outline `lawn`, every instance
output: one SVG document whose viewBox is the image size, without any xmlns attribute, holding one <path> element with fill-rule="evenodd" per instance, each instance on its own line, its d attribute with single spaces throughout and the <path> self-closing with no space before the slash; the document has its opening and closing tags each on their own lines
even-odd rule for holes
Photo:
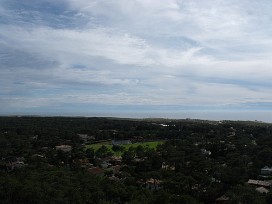
<svg viewBox="0 0 272 204">
<path fill-rule="evenodd" d="M 142 142 L 130 144 L 120 145 L 126 148 L 124 149 L 127 150 L 131 147 L 133 147 L 135 148 L 140 145 L 144 147 L 155 149 L 159 144 L 163 144 L 165 142 L 163 141 L 154 141 L 150 142 Z M 112 146 L 111 141 L 108 141 L 106 142 L 97 143 L 93 144 L 87 145 L 86 144 L 85 149 L 92 148 L 96 151 L 103 145 L 107 147 L 113 152 L 115 156 L 121 156 L 120 153 L 121 152 L 116 152 L 112 151 Z"/>
<path fill-rule="evenodd" d="M 126 150 L 130 148 L 131 147 L 135 147 L 135 148 L 140 145 L 144 147 L 146 147 L 156 149 L 156 147 L 160 144 L 164 143 L 164 141 L 155 141 L 151 142 L 148 142 L 136 143 L 124 145 L 121 146 L 123 146 L 127 149 Z"/>
<path fill-rule="evenodd" d="M 85 145 L 85 149 L 92 148 L 96 151 L 102 146 L 104 145 L 105 146 L 109 148 L 110 150 L 112 146 L 112 145 L 110 141 L 108 141 L 106 142 L 97 143 L 93 144 Z"/>
</svg>

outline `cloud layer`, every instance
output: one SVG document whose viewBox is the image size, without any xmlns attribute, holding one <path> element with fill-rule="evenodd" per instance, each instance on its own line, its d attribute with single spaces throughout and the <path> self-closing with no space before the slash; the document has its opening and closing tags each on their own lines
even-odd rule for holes
<svg viewBox="0 0 272 204">
<path fill-rule="evenodd" d="M 205 1 L 193 0 L 135 0 L 131 1 L 121 0 L 110 1 L 106 0 L 59 0 L 55 1 L 43 0 L 37 2 L 29 1 L 3 0 L 0 4 L 0 86 L 0 113 L 4 114 L 11 113 L 44 112 L 64 106 L 68 108 L 57 114 L 66 114 L 68 109 L 80 112 L 82 107 L 87 108 L 90 113 L 94 112 L 97 105 L 104 107 L 105 111 L 112 106 L 124 107 L 119 110 L 125 111 L 127 106 L 150 107 L 154 106 L 173 107 L 182 110 L 205 110 L 214 107 L 219 110 L 231 109 L 254 110 L 270 109 L 272 102 L 271 90 L 272 84 L 271 80 L 272 75 L 271 62 L 272 51 L 271 2 L 267 0 L 252 2 L 244 0 L 238 1 L 209 0 Z"/>
</svg>

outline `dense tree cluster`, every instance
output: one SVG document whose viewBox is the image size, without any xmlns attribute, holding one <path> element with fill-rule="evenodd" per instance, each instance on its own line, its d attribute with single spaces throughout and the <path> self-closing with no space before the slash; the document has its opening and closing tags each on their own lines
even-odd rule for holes
<svg viewBox="0 0 272 204">
<path fill-rule="evenodd" d="M 182 120 L 143 120 L 104 118 L 35 117 L 34 117 L 0 117 L 0 159 L 2 157 L 0 175 L 0 197 L 1 203 L 153 203 L 215 203 L 216 199 L 223 195 L 229 198 L 228 203 L 272 203 L 272 193 L 262 194 L 256 191 L 254 187 L 247 184 L 248 179 L 271 180 L 271 177 L 260 177 L 260 169 L 265 166 L 272 166 L 272 125 L 258 122 Z M 84 148 L 85 141 L 78 134 L 86 134 L 93 137 L 95 142 L 102 140 L 116 139 L 147 140 L 162 140 L 166 141 L 155 149 L 140 145 L 126 149 L 122 146 L 115 145 L 110 149 L 104 145 L 97 150 Z M 87 160 L 96 166 L 98 161 L 113 155 L 113 152 L 119 152 L 122 156 L 122 168 L 117 180 L 110 179 L 112 172 L 106 171 L 104 176 L 95 176 L 86 169 L 81 167 L 78 162 Z M 9 158 L 24 158 L 25 167 L 13 170 L 7 170 L 3 163 L 13 160 Z M 150 190 L 145 187 L 146 182 L 151 178 L 161 182 L 161 188 L 157 190 Z M 64 144 L 72 148 L 70 152 L 57 150 L 55 146 Z"/>
</svg>

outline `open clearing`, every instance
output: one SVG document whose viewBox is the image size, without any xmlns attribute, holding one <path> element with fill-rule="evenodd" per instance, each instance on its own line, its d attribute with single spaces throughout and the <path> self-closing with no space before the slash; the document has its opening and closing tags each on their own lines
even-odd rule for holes
<svg viewBox="0 0 272 204">
<path fill-rule="evenodd" d="M 153 141 L 149 142 L 141 142 L 129 144 L 119 145 L 125 147 L 125 150 L 127 150 L 131 147 L 137 148 L 136 147 L 141 145 L 142 146 L 148 148 L 156 149 L 156 148 L 159 144 L 163 144 L 165 142 L 163 141 Z M 105 146 L 117 156 L 120 156 L 120 153 L 112 151 L 112 145 L 111 141 L 107 141 L 105 142 L 98 143 L 87 145 L 85 147 L 86 149 L 91 148 L 92 148 L 96 151 L 102 146 L 104 145 Z"/>
</svg>

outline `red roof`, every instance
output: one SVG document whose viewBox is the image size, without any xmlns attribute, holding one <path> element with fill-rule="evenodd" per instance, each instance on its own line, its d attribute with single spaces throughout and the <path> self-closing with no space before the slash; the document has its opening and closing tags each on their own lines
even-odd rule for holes
<svg viewBox="0 0 272 204">
<path fill-rule="evenodd" d="M 98 175 L 100 175 L 104 173 L 104 170 L 98 167 L 92 167 L 94 168 L 89 168 L 88 171 L 93 174 Z"/>
<path fill-rule="evenodd" d="M 157 185 L 161 183 L 163 181 L 151 178 L 150 179 L 145 182 L 147 183 Z"/>
</svg>

